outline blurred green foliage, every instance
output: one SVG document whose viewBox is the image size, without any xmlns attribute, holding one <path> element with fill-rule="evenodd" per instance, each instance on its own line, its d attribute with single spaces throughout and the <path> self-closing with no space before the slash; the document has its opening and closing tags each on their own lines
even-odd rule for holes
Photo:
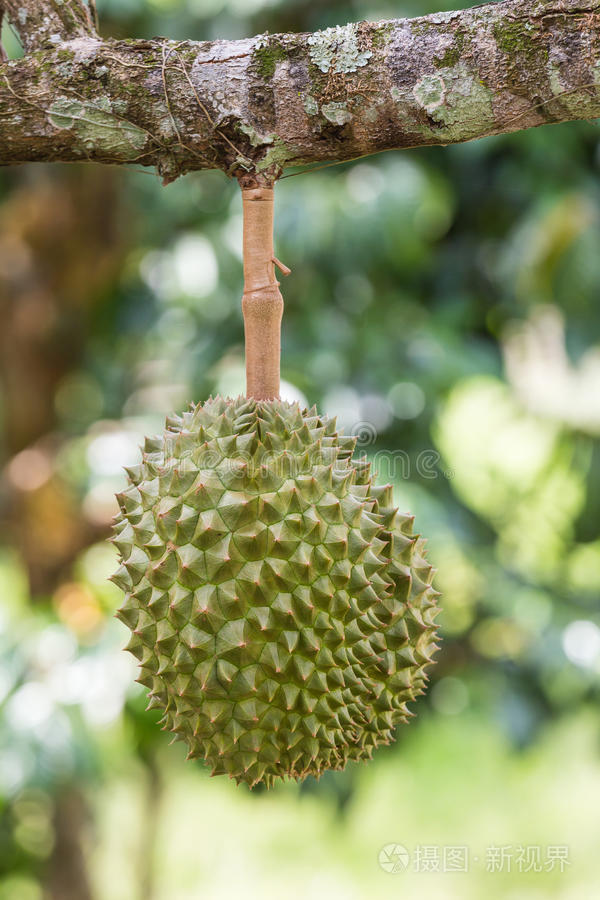
<svg viewBox="0 0 600 900">
<path fill-rule="evenodd" d="M 112 618 L 120 593 L 106 581 L 116 562 L 106 539 L 123 475 L 145 433 L 160 430 L 166 413 L 214 393 L 243 392 L 241 206 L 238 188 L 218 172 L 186 177 L 165 189 L 149 172 L 77 167 L 34 167 L 0 173 L 0 274 L 3 480 L 1 497 L 0 608 L 0 900 L 189 900 L 201 897 L 431 897 L 590 898 L 598 890 L 600 820 L 600 307 L 599 123 L 576 123 L 453 147 L 389 154 L 282 180 L 277 189 L 277 253 L 294 271 L 284 284 L 283 373 L 285 395 L 314 403 L 359 435 L 383 478 L 393 479 L 399 506 L 413 510 L 418 529 L 427 535 L 442 600 L 443 645 L 428 694 L 416 704 L 417 720 L 368 766 L 252 795 L 185 762 L 182 747 L 169 747 L 134 680 L 135 665 L 121 652 L 126 630 Z M 420 14 L 453 4 L 285 0 L 105 0 L 98 4 L 105 34 L 204 39 L 320 27 L 358 19 Z M 377 862 L 381 846 L 398 842 L 417 859 L 419 846 L 469 846 L 470 872 L 384 872 Z M 566 871 L 520 871 L 518 846 L 569 846 Z M 486 872 L 486 850 L 493 846 L 511 846 L 512 871 Z"/>
</svg>

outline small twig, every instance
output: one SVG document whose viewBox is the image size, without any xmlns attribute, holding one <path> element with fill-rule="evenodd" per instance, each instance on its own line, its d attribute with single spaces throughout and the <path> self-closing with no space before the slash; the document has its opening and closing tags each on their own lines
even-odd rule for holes
<svg viewBox="0 0 600 900">
<path fill-rule="evenodd" d="M 88 0 L 92 21 L 92 26 L 95 31 L 99 31 L 99 18 L 96 4 L 96 0 Z"/>
<path fill-rule="evenodd" d="M 181 136 L 172 111 L 166 76 L 166 65 L 170 54 L 173 50 L 169 50 L 169 54 L 165 54 L 165 44 L 162 44 L 162 56 L 163 62 L 161 72 L 164 93 L 167 107 L 173 128 L 177 136 L 178 141 L 181 145 Z"/>
<path fill-rule="evenodd" d="M 156 69 L 156 64 L 152 63 L 145 63 L 134 61 L 126 61 L 121 58 L 105 52 L 104 58 L 113 61 L 126 68 L 139 68 L 152 70 Z"/>
<path fill-rule="evenodd" d="M 2 27 L 3 23 L 4 10 L 0 8 L 0 61 L 4 62 L 8 61 L 8 57 L 5 50 L 1 40 Z"/>
<path fill-rule="evenodd" d="M 228 62 L 236 59 L 247 58 L 252 54 L 246 53 L 240 53 L 232 56 L 215 59 L 213 58 L 205 60 L 196 60 L 196 65 L 200 65 L 217 64 Z"/>
</svg>

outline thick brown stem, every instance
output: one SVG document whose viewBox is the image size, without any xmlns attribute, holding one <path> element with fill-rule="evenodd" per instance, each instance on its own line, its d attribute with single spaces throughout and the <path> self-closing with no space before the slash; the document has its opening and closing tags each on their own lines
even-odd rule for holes
<svg viewBox="0 0 600 900">
<path fill-rule="evenodd" d="M 260 400 L 278 398 L 280 385 L 280 338 L 283 300 L 275 274 L 275 261 L 273 247 L 274 193 L 272 187 L 255 187 L 242 190 L 244 219 L 243 251 L 244 255 L 244 291 L 242 301 L 245 331 L 247 396 Z"/>
</svg>

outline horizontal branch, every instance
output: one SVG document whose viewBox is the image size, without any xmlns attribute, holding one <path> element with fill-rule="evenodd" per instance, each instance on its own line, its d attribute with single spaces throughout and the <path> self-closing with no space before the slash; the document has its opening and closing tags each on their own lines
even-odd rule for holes
<svg viewBox="0 0 600 900">
<path fill-rule="evenodd" d="M 89 0 L 89 4 L 84 0 L 0 0 L 0 9 L 5 11 L 13 25 L 18 32 L 25 50 L 30 51 L 47 44 L 56 45 L 67 39 L 95 34 L 95 0 Z"/>
<path fill-rule="evenodd" d="M 167 181 L 195 169 L 218 168 L 239 175 L 244 172 L 278 175 L 284 167 L 353 158 L 390 149 L 460 142 L 555 122 L 600 117 L 600 0 L 510 0 L 461 11 L 402 20 L 342 26 L 311 34 L 267 35 L 239 41 L 194 42 L 101 40 L 78 20 L 76 35 L 0 66 L 0 165 L 39 160 L 90 160 L 156 166 Z M 13 20 L 22 2 L 5 4 Z M 71 10 L 84 9 L 83 0 L 72 0 Z M 50 5 L 56 11 L 64 6 L 55 0 Z M 27 10 L 41 5 L 28 1 Z"/>
</svg>

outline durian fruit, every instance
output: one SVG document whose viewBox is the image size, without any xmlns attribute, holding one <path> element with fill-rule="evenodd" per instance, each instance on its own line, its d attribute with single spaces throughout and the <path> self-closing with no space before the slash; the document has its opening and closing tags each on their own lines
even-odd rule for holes
<svg viewBox="0 0 600 900">
<path fill-rule="evenodd" d="M 413 517 L 400 515 L 393 505 L 391 486 L 375 486 L 365 459 L 352 459 L 356 439 L 338 434 L 334 420 L 284 401 L 216 398 L 168 420 L 164 436 L 146 440 L 141 465 L 128 470 L 129 486 L 118 497 L 120 508 L 114 538 L 122 563 L 113 580 L 127 593 L 118 616 L 133 632 L 128 647 L 141 663 L 140 682 L 149 688 L 150 707 L 164 711 L 163 724 L 188 745 L 190 758 L 203 758 L 215 774 L 224 774 L 253 786 L 287 776 L 298 779 L 344 767 L 348 760 L 368 759 L 377 745 L 390 743 L 395 726 L 408 720 L 408 703 L 424 690 L 426 669 L 436 649 L 436 596 L 421 537 L 412 535 Z"/>
</svg>

